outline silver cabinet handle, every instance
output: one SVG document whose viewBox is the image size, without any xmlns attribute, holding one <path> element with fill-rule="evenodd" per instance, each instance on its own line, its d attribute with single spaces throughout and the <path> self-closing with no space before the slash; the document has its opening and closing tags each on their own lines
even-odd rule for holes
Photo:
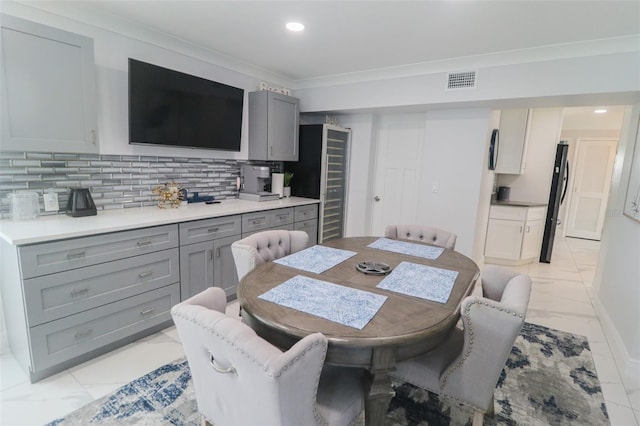
<svg viewBox="0 0 640 426">
<path fill-rule="evenodd" d="M 231 373 L 232 374 L 237 375 L 237 373 L 236 369 L 232 366 L 230 366 L 226 368 L 221 367 L 217 362 L 214 357 L 210 352 L 210 364 L 213 369 L 218 373 L 227 374 Z"/>
<path fill-rule="evenodd" d="M 255 224 L 260 224 L 264 222 L 264 220 L 255 219 L 257 220 L 253 220 L 252 222 L 255 226 Z"/>
<path fill-rule="evenodd" d="M 207 232 L 210 233 L 217 232 L 219 231 L 219 227 L 214 227 L 216 228 L 211 228 L 207 229 Z"/>
<path fill-rule="evenodd" d="M 76 296 L 80 294 L 87 293 L 89 290 L 89 288 L 83 288 L 81 289 L 75 289 L 70 292 L 71 296 Z"/>
<path fill-rule="evenodd" d="M 374 199 L 376 201 L 380 201 L 381 199 L 381 197 L 379 196 L 375 196 Z"/>
<path fill-rule="evenodd" d="M 67 253 L 66 257 L 70 260 L 72 259 L 76 259 L 82 257 L 84 257 L 86 253 L 84 250 L 73 253 Z"/>
<path fill-rule="evenodd" d="M 150 240 L 146 240 L 142 241 L 137 241 L 137 247 L 138 245 L 140 247 L 149 245 L 153 242 Z"/>
<path fill-rule="evenodd" d="M 74 338 L 77 339 L 85 338 L 92 334 L 93 330 L 91 329 L 86 329 L 88 330 L 79 331 L 75 333 Z"/>
<path fill-rule="evenodd" d="M 148 277 L 152 275 L 153 275 L 153 271 L 146 271 L 138 274 L 139 278 L 143 278 Z"/>
<path fill-rule="evenodd" d="M 149 314 L 153 312 L 155 310 L 152 308 L 150 309 L 144 310 L 139 313 L 143 316 L 144 316 Z"/>
</svg>

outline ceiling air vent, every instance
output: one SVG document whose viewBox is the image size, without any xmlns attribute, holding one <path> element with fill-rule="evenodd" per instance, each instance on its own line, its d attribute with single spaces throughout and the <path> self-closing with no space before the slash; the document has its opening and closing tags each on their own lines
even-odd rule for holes
<svg viewBox="0 0 640 426">
<path fill-rule="evenodd" d="M 476 71 L 468 71 L 464 72 L 448 73 L 448 80 L 447 89 L 471 88 L 475 88 L 476 76 Z"/>
</svg>

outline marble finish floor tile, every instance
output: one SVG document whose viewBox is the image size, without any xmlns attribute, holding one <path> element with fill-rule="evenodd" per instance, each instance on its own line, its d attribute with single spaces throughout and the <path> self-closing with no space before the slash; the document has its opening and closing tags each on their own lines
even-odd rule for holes
<svg viewBox="0 0 640 426">
<path fill-rule="evenodd" d="M 527 321 L 555 329 L 582 335 L 588 338 L 610 417 L 612 426 L 640 426 L 640 383 L 623 383 L 621 379 L 609 345 L 593 305 L 594 291 L 592 287 L 598 258 L 599 242 L 560 237 L 556 239 L 551 264 L 534 263 L 507 268 L 531 276 L 533 285 Z M 0 357 L 0 424 L 12 426 L 41 425 L 64 415 L 171 361 L 184 356 L 180 340 L 175 327 L 170 327 L 155 334 L 101 356 L 34 384 L 29 383 L 28 377 L 19 367 L 10 354 Z M 227 306 L 226 315 L 239 320 L 239 303 L 232 300 Z M 479 283 L 474 290 L 473 295 L 482 295 Z"/>
<path fill-rule="evenodd" d="M 638 426 L 638 419 L 636 415 L 632 409 L 626 406 L 620 405 L 610 401 L 606 401 L 606 405 L 607 411 L 609 415 L 611 426 Z"/>
<path fill-rule="evenodd" d="M 94 399 L 72 375 L 65 371 L 33 384 L 25 382 L 3 390 L 0 396 L 1 411 L 0 418 L 0 424 L 9 426 L 30 425 L 42 425 L 79 408 L 94 400 Z"/>
<path fill-rule="evenodd" d="M 120 348 L 77 366 L 73 367 L 68 370 L 83 386 L 99 386 L 122 383 L 127 383 L 133 379 L 142 376 L 159 367 L 184 356 L 184 352 L 181 343 L 161 332 Z"/>
</svg>

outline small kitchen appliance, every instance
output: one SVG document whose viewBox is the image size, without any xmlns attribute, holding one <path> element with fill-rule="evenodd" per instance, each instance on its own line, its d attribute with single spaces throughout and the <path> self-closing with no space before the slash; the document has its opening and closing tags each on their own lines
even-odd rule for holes
<svg viewBox="0 0 640 426">
<path fill-rule="evenodd" d="M 79 217 L 97 215 L 97 209 L 88 188 L 70 188 L 70 193 L 66 208 L 66 214 L 73 217 Z"/>
<path fill-rule="evenodd" d="M 267 186 L 270 182 L 271 176 L 269 167 L 265 166 L 258 166 L 246 164 L 242 166 L 242 187 L 239 193 L 239 198 L 241 199 L 253 201 L 260 201 L 279 200 L 279 194 L 269 192 L 265 190 Z"/>
<path fill-rule="evenodd" d="M 497 197 L 497 201 L 509 201 L 510 193 L 510 187 L 504 186 L 499 186 L 498 188 Z"/>
</svg>

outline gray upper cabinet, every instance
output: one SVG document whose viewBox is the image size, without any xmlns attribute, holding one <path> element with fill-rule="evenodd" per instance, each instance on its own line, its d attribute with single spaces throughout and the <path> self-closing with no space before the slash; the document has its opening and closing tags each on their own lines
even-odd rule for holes
<svg viewBox="0 0 640 426">
<path fill-rule="evenodd" d="M 97 101 L 93 44 L 92 39 L 3 14 L 1 18 L 2 62 L 1 78 L 2 102 L 2 138 L 0 146 L 1 150 L 76 152 L 98 152 L 97 136 Z"/>
<path fill-rule="evenodd" d="M 269 91 L 258 91 L 249 93 L 249 160 L 278 161 L 297 161 L 299 153 L 298 144 L 299 114 L 299 99 Z"/>
</svg>

